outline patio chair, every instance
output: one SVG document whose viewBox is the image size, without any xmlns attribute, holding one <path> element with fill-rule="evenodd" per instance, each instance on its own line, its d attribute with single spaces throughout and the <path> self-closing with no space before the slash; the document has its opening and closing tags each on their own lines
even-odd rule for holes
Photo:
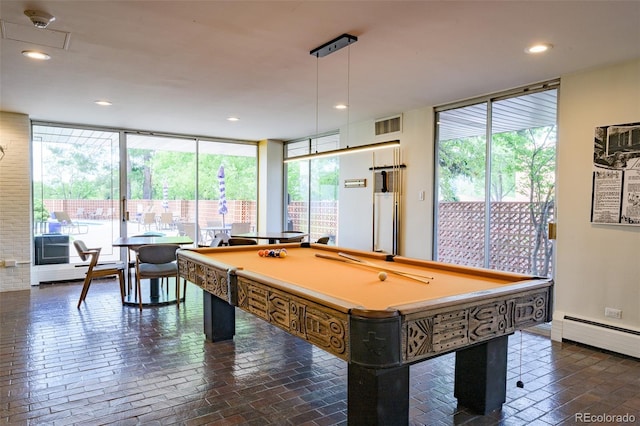
<svg viewBox="0 0 640 426">
<path fill-rule="evenodd" d="M 247 233 L 251 231 L 251 224 L 242 222 L 240 223 L 236 222 L 231 224 L 231 235 L 239 234 L 243 233 Z"/>
<path fill-rule="evenodd" d="M 168 212 L 162 212 L 160 216 L 160 225 L 162 229 L 171 229 L 174 227 L 173 214 L 174 213 Z"/>
<path fill-rule="evenodd" d="M 75 233 L 80 234 L 86 234 L 88 231 L 88 225 L 72 221 L 68 214 L 63 211 L 57 211 L 53 213 L 56 219 L 61 225 L 61 232 L 64 233 L 71 234 Z"/>
<path fill-rule="evenodd" d="M 94 212 L 89 216 L 93 219 L 99 219 L 103 217 L 104 216 L 103 209 L 102 207 L 98 207 L 95 212 Z"/>
<path fill-rule="evenodd" d="M 136 297 L 138 298 L 140 310 L 142 310 L 141 279 L 158 279 L 166 277 L 175 277 L 176 287 L 176 297 L 178 308 L 180 301 L 180 290 L 176 252 L 180 247 L 179 245 L 165 244 L 159 244 L 155 245 L 151 244 L 138 247 L 136 258 Z M 183 286 L 186 294 L 186 279 Z"/>
<path fill-rule="evenodd" d="M 145 212 L 143 216 L 143 223 L 144 229 L 148 231 L 151 230 L 151 226 L 155 226 L 157 230 L 156 214 L 152 212 Z"/>
<path fill-rule="evenodd" d="M 184 236 L 186 235 L 194 241 L 194 244 L 198 243 L 203 242 L 201 231 L 199 225 L 194 222 L 178 222 L 177 225 L 179 235 Z"/>
<path fill-rule="evenodd" d="M 83 285 L 77 307 L 79 308 L 86 297 L 91 283 L 94 278 L 104 277 L 116 275 L 119 280 L 121 299 L 122 304 L 124 304 L 124 271 L 125 265 L 121 263 L 102 265 L 98 265 L 98 262 L 101 248 L 87 248 L 86 244 L 81 240 L 76 240 L 73 242 L 80 258 L 84 261 L 89 260 L 89 265 Z"/>
</svg>

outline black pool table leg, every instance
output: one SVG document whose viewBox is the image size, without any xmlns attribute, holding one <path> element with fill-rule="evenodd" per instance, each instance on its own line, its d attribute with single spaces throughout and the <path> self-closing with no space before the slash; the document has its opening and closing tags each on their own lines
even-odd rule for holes
<svg viewBox="0 0 640 426">
<path fill-rule="evenodd" d="M 362 367 L 356 364 L 348 363 L 348 425 L 406 425 L 409 421 L 409 366 L 405 365 L 391 368 L 378 369 Z"/>
<path fill-rule="evenodd" d="M 235 334 L 235 307 L 223 300 L 203 290 L 204 320 L 204 331 L 207 340 L 212 342 L 232 339 Z"/>
<path fill-rule="evenodd" d="M 507 351 L 508 336 L 504 335 L 486 342 L 482 344 L 456 351 L 454 396 L 458 399 L 458 404 L 484 415 L 501 408 L 506 399 Z"/>
</svg>

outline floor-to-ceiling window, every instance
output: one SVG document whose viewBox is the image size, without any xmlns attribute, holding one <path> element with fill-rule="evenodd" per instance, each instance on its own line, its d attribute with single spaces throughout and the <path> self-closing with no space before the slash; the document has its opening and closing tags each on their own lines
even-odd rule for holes
<svg viewBox="0 0 640 426">
<path fill-rule="evenodd" d="M 310 234 L 310 241 L 315 241 L 319 238 L 327 236 L 334 245 L 337 239 L 338 219 L 338 190 L 339 162 L 337 156 L 331 156 L 285 162 L 286 208 L 285 229 L 303 231 Z M 339 149 L 339 134 L 330 134 L 314 138 L 288 142 L 285 146 L 285 158 L 289 159 L 313 153 L 320 153 Z"/>
<path fill-rule="evenodd" d="M 72 242 L 81 238 L 89 247 L 102 247 L 100 260 L 107 262 L 120 259 L 121 251 L 112 247 L 113 241 L 120 236 L 141 234 L 150 232 L 168 235 L 190 235 L 197 244 L 205 244 L 210 235 L 208 226 L 223 218 L 227 222 L 248 221 L 254 224 L 257 214 L 257 144 L 249 141 L 217 140 L 183 136 L 159 135 L 114 129 L 108 130 L 89 127 L 34 123 L 32 129 L 33 159 L 33 223 L 36 266 L 46 273 L 36 279 L 47 280 L 74 279 L 81 275 L 73 265 L 80 262 Z M 226 203 L 229 211 L 222 216 L 219 212 L 221 182 L 216 173 L 222 164 L 226 169 Z"/>
<path fill-rule="evenodd" d="M 532 87 L 472 101 L 464 104 L 444 106 L 436 109 L 437 135 L 436 161 L 437 177 L 436 230 L 435 251 L 437 260 L 446 262 L 547 276 L 552 274 L 553 245 L 546 230 L 554 218 L 557 89 L 558 82 L 554 81 Z"/>
<path fill-rule="evenodd" d="M 248 224 L 244 228 L 255 229 L 257 225 L 257 165 L 256 146 L 252 144 L 230 144 L 226 142 L 212 141 L 200 141 L 198 152 L 198 222 L 201 229 L 201 244 L 206 245 L 210 244 L 213 238 L 220 233 L 229 234 L 233 224 Z"/>
</svg>

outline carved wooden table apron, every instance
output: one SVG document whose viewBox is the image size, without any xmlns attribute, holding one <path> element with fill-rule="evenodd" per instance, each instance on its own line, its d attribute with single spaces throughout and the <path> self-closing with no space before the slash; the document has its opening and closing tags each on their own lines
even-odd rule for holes
<svg viewBox="0 0 640 426">
<path fill-rule="evenodd" d="M 244 246 L 179 250 L 178 257 L 180 275 L 203 289 L 205 297 L 204 327 L 207 340 L 215 341 L 234 338 L 236 306 L 348 362 L 348 424 L 406 424 L 409 420 L 409 365 L 456 351 L 454 394 L 459 404 L 480 413 L 487 413 L 501 407 L 506 397 L 507 338 L 516 330 L 551 321 L 553 280 L 521 275 L 339 248 L 319 244 L 283 244 L 289 253 L 285 259 L 263 258 L 256 255 L 261 246 Z M 371 267 L 337 260 L 339 253 L 355 256 L 377 266 Z M 429 284 L 398 274 L 393 271 L 431 276 Z M 383 281 L 379 280 L 377 268 L 388 270 L 388 277 Z"/>
</svg>

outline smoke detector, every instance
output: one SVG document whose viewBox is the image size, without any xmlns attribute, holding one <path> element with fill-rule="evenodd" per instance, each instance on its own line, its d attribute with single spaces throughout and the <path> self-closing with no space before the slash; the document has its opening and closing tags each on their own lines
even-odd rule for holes
<svg viewBox="0 0 640 426">
<path fill-rule="evenodd" d="M 55 17 L 45 12 L 33 10 L 25 10 L 24 13 L 31 21 L 35 27 L 43 29 L 47 27 L 49 24 L 55 20 Z"/>
</svg>

